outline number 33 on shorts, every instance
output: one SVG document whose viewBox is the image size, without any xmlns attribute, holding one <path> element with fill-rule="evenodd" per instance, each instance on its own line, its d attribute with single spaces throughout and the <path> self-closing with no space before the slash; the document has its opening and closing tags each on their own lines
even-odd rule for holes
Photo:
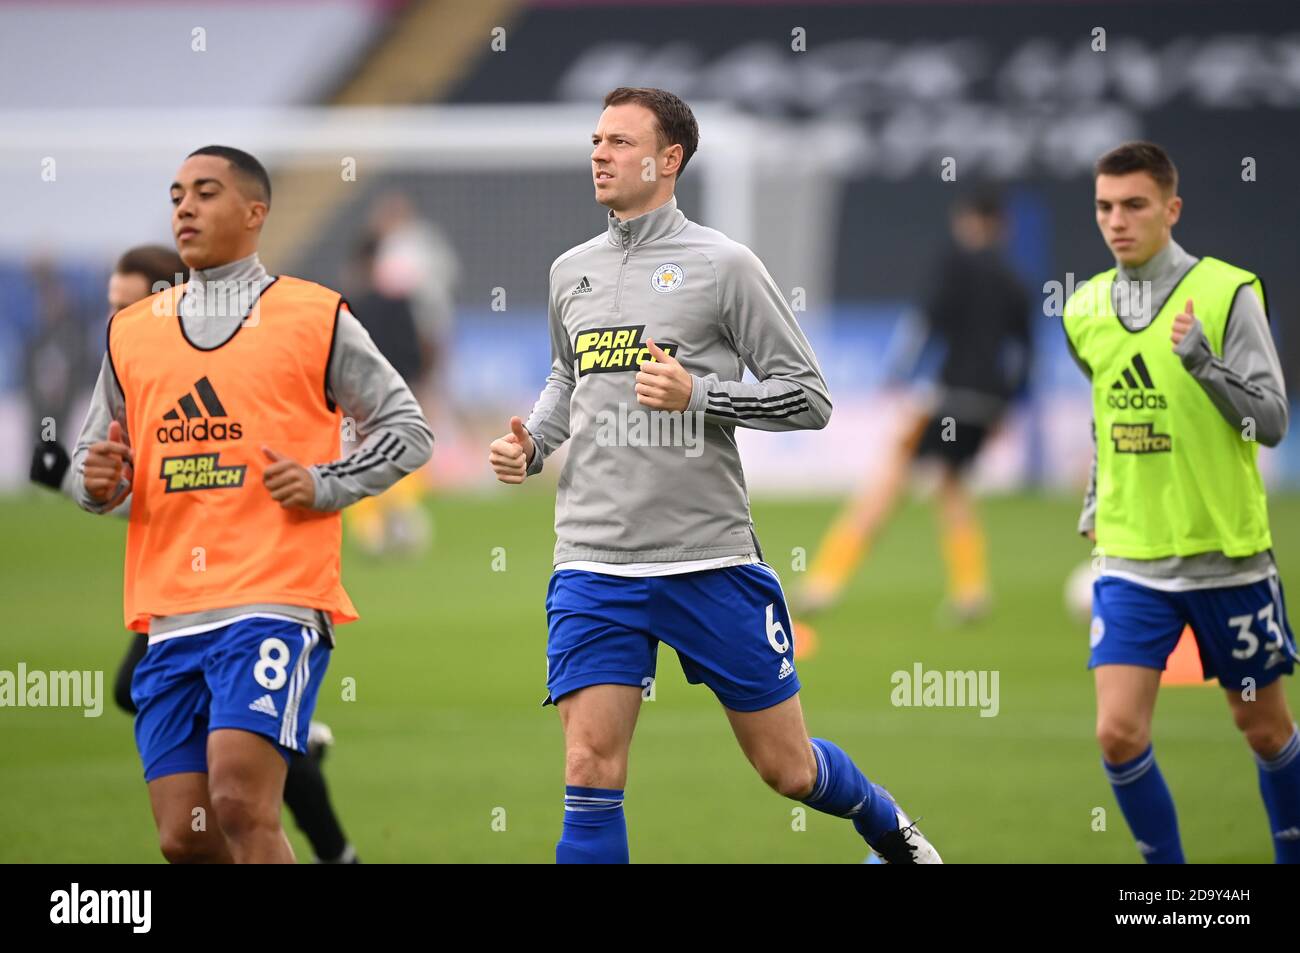
<svg viewBox="0 0 1300 953">
<path fill-rule="evenodd" d="M 1283 662 L 1283 651 L 1286 644 L 1286 635 L 1276 619 L 1276 607 L 1272 601 L 1256 612 L 1256 618 L 1262 623 L 1267 634 L 1262 646 L 1269 656 L 1264 663 L 1265 670 Z M 1261 644 L 1260 638 L 1251 630 L 1254 620 L 1250 614 L 1230 617 L 1227 622 L 1237 633 L 1236 643 L 1232 651 L 1233 659 L 1244 660 L 1251 659 L 1259 651 Z"/>
<path fill-rule="evenodd" d="M 1122 578 L 1103 576 L 1094 583 L 1093 614 L 1094 641 L 1088 667 L 1106 664 L 1127 664 L 1163 669 L 1186 624 L 1195 632 L 1205 679 L 1217 678 L 1225 689 L 1238 691 L 1247 683 L 1260 689 L 1293 670 L 1297 657 L 1295 641 L 1286 618 L 1285 598 L 1276 574 L 1251 584 L 1170 592 L 1150 588 Z"/>
</svg>

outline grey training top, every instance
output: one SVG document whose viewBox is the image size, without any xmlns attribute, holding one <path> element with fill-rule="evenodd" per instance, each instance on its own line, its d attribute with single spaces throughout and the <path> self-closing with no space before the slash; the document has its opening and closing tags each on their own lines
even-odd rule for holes
<svg viewBox="0 0 1300 953">
<path fill-rule="evenodd" d="M 1254 419 L 1257 439 L 1265 446 L 1276 446 L 1285 434 L 1288 422 L 1288 406 L 1280 364 L 1264 310 L 1255 294 L 1243 288 L 1235 296 L 1223 340 L 1222 359 L 1214 355 L 1198 318 L 1175 351 L 1227 421 L 1234 427 L 1242 427 L 1244 418 Z M 1233 559 L 1220 552 L 1147 560 L 1106 557 L 1106 573 L 1137 576 L 1156 581 L 1158 588 L 1179 590 L 1247 584 L 1266 577 L 1274 568 L 1271 550 Z M 1172 240 L 1145 264 L 1129 268 L 1117 263 L 1116 285 L 1112 289 L 1112 303 L 1125 326 L 1135 332 L 1149 325 L 1188 270 L 1198 261 Z M 1094 528 L 1096 505 L 1096 438 L 1094 422 L 1092 436 L 1094 448 L 1091 474 L 1078 527 L 1082 535 Z M 1129 296 L 1120 293 L 1119 281 L 1151 282 L 1147 307 L 1132 315 Z M 1070 346 L 1072 356 L 1091 380 L 1091 371 Z"/>
<path fill-rule="evenodd" d="M 621 223 L 611 212 L 606 232 L 564 253 L 551 265 L 549 302 L 552 370 L 526 425 L 538 448 L 528 472 L 539 472 L 544 458 L 567 440 L 571 444 L 557 490 L 555 563 L 580 560 L 613 563 L 685 561 L 760 552 L 751 521 L 746 488 L 734 432 L 737 426 L 770 431 L 823 428 L 829 419 L 832 404 L 815 356 L 780 290 L 752 251 L 717 231 L 688 221 L 672 199 L 657 209 Z M 652 337 L 693 376 L 693 390 L 686 413 L 653 412 L 639 403 L 633 386 L 640 363 L 650 359 L 643 342 Z M 741 382 L 746 367 L 758 381 Z"/>
<path fill-rule="evenodd" d="M 314 509 L 325 511 L 338 510 L 366 496 L 378 495 L 402 477 L 423 465 L 432 455 L 433 435 L 415 398 L 354 315 L 342 307 L 339 314 L 327 376 L 329 396 L 355 424 L 361 441 L 345 459 L 347 467 L 338 462 L 310 467 L 315 489 Z M 185 336 L 198 347 L 213 348 L 227 340 L 244 320 L 257 296 L 274 280 L 254 255 L 211 269 L 192 271 L 179 309 Z M 110 420 L 117 419 L 128 439 L 124 397 L 106 354 L 71 462 L 73 498 L 88 512 L 103 513 L 107 506 L 89 495 L 84 484 L 84 462 L 90 444 L 107 438 Z M 150 619 L 150 637 L 182 629 L 212 624 L 240 615 L 263 612 L 286 616 L 330 635 L 331 629 L 326 615 L 309 607 L 258 604 L 228 607 Z M 239 305 L 231 307 L 231 294 L 219 289 L 234 289 Z"/>
</svg>

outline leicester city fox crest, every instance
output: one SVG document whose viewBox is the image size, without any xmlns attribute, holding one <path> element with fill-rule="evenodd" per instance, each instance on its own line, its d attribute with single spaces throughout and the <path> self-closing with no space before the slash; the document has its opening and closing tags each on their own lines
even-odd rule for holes
<svg viewBox="0 0 1300 953">
<path fill-rule="evenodd" d="M 682 286 L 685 276 L 684 269 L 675 263 L 665 263 L 657 268 L 653 273 L 651 279 L 651 287 L 658 293 L 667 294 L 675 291 Z"/>
</svg>

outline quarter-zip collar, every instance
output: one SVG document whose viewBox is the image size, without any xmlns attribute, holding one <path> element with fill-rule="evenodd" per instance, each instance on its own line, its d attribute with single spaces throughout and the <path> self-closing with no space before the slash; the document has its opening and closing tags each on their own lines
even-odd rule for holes
<svg viewBox="0 0 1300 953">
<path fill-rule="evenodd" d="M 608 212 L 608 237 L 610 244 L 625 250 L 670 236 L 681 230 L 688 223 L 685 215 L 678 210 L 674 195 L 661 206 L 634 218 L 621 222 L 612 210 Z"/>
<path fill-rule="evenodd" d="M 182 316 L 200 320 L 234 318 L 242 321 L 262 292 L 273 280 L 260 261 L 259 255 L 255 252 L 244 258 L 207 269 L 191 269 L 180 309 Z"/>
<path fill-rule="evenodd" d="M 1118 279 L 1156 282 L 1171 281 L 1185 273 L 1190 266 L 1195 263 L 1195 258 L 1187 253 L 1171 238 L 1162 249 L 1141 265 L 1128 266 L 1116 261 Z"/>
<path fill-rule="evenodd" d="M 1141 330 L 1152 322 L 1182 279 L 1199 260 L 1188 253 L 1171 238 L 1167 244 L 1147 261 L 1139 265 L 1126 266 L 1116 260 L 1116 275 L 1111 291 L 1112 307 L 1124 325 L 1131 331 Z"/>
</svg>

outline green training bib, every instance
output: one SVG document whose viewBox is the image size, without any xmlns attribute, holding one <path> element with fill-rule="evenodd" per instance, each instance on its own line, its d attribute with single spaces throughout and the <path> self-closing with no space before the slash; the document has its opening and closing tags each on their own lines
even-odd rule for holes
<svg viewBox="0 0 1300 953">
<path fill-rule="evenodd" d="M 1229 423 L 1173 351 L 1170 337 L 1173 320 L 1190 297 L 1214 355 L 1220 357 L 1231 306 L 1240 286 L 1249 285 L 1264 303 L 1263 286 L 1254 274 L 1209 257 L 1200 259 L 1182 278 L 1146 329 L 1131 332 L 1117 316 L 1112 302 L 1115 268 L 1097 275 L 1076 290 L 1065 306 L 1063 326 L 1077 354 L 1092 369 L 1092 393 L 1097 442 L 1097 505 L 1095 527 L 1098 549 L 1104 554 L 1133 559 L 1153 559 L 1220 551 L 1231 557 L 1249 556 L 1271 547 L 1265 490 L 1257 465 L 1258 446 L 1248 422 Z"/>
</svg>

